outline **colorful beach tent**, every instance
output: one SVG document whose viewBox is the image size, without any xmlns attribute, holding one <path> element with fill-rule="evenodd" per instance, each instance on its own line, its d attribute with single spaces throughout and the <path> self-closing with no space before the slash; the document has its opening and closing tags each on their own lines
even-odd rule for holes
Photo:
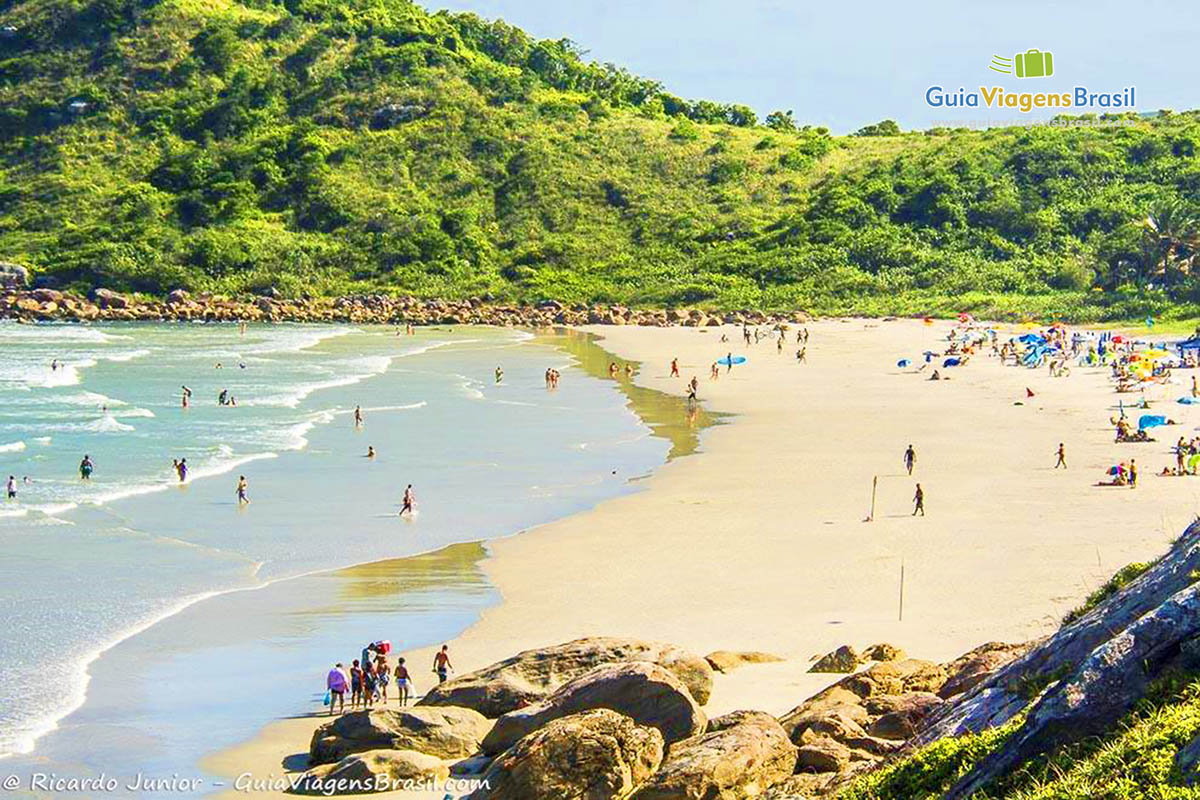
<svg viewBox="0 0 1200 800">
<path fill-rule="evenodd" d="M 1182 357 L 1187 350 L 1200 351 L 1200 336 L 1194 336 L 1186 340 L 1179 342 L 1175 346 Z"/>
<path fill-rule="evenodd" d="M 1138 421 L 1138 426 L 1139 430 L 1165 425 L 1167 424 L 1167 418 L 1162 415 L 1142 415 Z"/>
</svg>

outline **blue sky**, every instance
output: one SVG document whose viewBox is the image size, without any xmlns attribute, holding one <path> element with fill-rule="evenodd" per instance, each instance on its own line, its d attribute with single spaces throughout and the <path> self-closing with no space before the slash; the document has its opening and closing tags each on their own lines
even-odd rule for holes
<svg viewBox="0 0 1200 800">
<path fill-rule="evenodd" d="M 610 61 L 663 83 L 668 90 L 688 98 L 747 103 L 762 115 L 774 109 L 793 109 L 798 121 L 847 132 L 884 118 L 896 119 L 904 128 L 920 128 L 946 118 L 1013 118 L 1020 115 L 995 111 L 949 113 L 925 105 L 925 90 L 934 83 L 950 90 L 998 85 L 1013 91 L 1069 91 L 1078 84 L 1095 91 L 1116 91 L 1135 84 L 1138 111 L 1200 108 L 1200 72 L 1194 54 L 1200 35 L 1200 7 L 1192 0 L 1138 2 L 1025 0 L 906 3 L 871 0 L 813 3 L 758 0 L 418 0 L 432 8 L 466 9 L 487 18 L 501 17 L 540 38 L 569 38 L 583 46 L 594 61 Z M 987 70 L 992 54 L 1009 56 L 1032 48 L 1053 52 L 1056 75 L 1047 79 L 1019 80 Z"/>
</svg>

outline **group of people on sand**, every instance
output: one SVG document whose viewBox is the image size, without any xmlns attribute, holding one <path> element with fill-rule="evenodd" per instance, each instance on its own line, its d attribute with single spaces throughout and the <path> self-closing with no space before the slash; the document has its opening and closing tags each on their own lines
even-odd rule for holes
<svg viewBox="0 0 1200 800">
<path fill-rule="evenodd" d="M 359 658 L 353 660 L 349 669 L 345 668 L 342 662 L 338 662 L 327 674 L 325 703 L 331 715 L 345 712 L 346 694 L 350 695 L 350 710 L 368 710 L 376 704 L 386 705 L 389 700 L 389 686 L 395 681 L 395 698 L 400 706 L 407 706 L 416 695 L 415 687 L 404 657 L 397 658 L 394 669 L 389 661 L 390 642 L 382 640 L 367 645 L 362 651 Z M 434 656 L 433 671 L 438 677 L 439 684 L 445 682 L 453 669 L 446 644 Z"/>
<path fill-rule="evenodd" d="M 610 362 L 608 369 L 610 378 L 617 378 L 621 371 L 621 369 L 616 362 Z M 634 368 L 632 363 L 626 363 L 624 367 L 624 372 L 627 377 L 632 377 L 634 373 Z"/>
</svg>

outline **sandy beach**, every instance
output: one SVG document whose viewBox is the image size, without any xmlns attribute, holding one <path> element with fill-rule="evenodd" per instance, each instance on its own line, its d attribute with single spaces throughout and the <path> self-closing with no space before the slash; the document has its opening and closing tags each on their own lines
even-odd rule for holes
<svg viewBox="0 0 1200 800">
<path fill-rule="evenodd" d="M 1122 565 L 1156 557 L 1196 514 L 1200 480 L 1156 476 L 1174 461 L 1169 449 L 1179 435 L 1193 436 L 1198 412 L 1175 403 L 1191 376 L 1146 392 L 1155 409 L 1181 423 L 1158 431 L 1156 443 L 1114 445 L 1110 423 L 1118 399 L 1104 369 L 1075 368 L 1071 377 L 1051 378 L 1045 369 L 1008 368 L 982 353 L 938 383 L 895 364 L 941 348 L 951 323 L 924 325 L 919 321 L 830 320 L 808 324 L 807 363 L 798 365 L 792 340 L 780 355 L 771 340 L 743 348 L 739 329 L 605 327 L 592 330 L 615 357 L 643 362 L 636 383 L 680 395 L 695 374 L 704 408 L 736 416 L 703 434 L 700 454 L 672 461 L 641 483 L 643 491 L 604 502 L 593 510 L 491 544 L 483 568 L 504 599 L 450 645 L 454 667 L 463 674 L 518 652 L 587 635 L 629 636 L 675 643 L 701 655 L 716 649 L 770 651 L 786 660 L 719 675 L 707 711 L 711 715 L 745 707 L 781 714 L 830 682 L 833 676 L 806 673 L 812 658 L 847 643 L 859 648 L 885 640 L 920 658 L 945 661 L 987 640 L 1022 641 L 1051 632 L 1063 615 Z M 223 776 L 276 774 L 298 767 L 319 716 L 276 721 L 249 743 L 213 756 L 205 765 Z M 1108 465 L 1136 457 L 1142 476 L 1136 489 L 1096 487 Z M 420 690 L 429 688 L 431 651 L 404 652 Z M 710 365 L 729 350 L 749 360 L 710 381 Z M 911 516 L 916 482 L 925 490 L 927 517 Z M 900 458 L 910 442 L 918 455 L 913 477 L 906 475 Z M 1053 469 L 1058 442 L 1065 443 L 1068 469 Z M 874 520 L 867 522 L 874 477 L 879 476 Z M 681 377 L 669 378 L 670 359 L 679 358 Z M 330 662 L 353 654 L 330 653 Z M 313 664 L 315 677 L 329 665 Z"/>
</svg>

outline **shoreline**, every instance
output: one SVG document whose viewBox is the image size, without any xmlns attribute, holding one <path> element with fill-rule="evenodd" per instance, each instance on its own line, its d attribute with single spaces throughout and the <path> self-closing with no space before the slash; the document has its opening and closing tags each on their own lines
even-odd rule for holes
<svg viewBox="0 0 1200 800">
<path fill-rule="evenodd" d="M 1148 524 L 1138 505 L 1172 497 L 1178 487 L 1147 479 L 1137 494 L 1097 492 L 1091 481 L 1114 448 L 1106 428 L 1077 419 L 1082 411 L 1105 415 L 1113 400 L 1101 369 L 1061 381 L 1037 372 L 1002 367 L 981 355 L 972 370 L 955 372 L 953 381 L 934 384 L 896 370 L 892 353 L 918 353 L 951 326 L 849 318 L 811 323 L 810 359 L 825 362 L 816 370 L 793 364 L 768 342 L 748 350 L 737 344 L 718 346 L 714 330 L 590 328 L 610 353 L 651 365 L 634 381 L 640 386 L 677 392 L 693 371 L 701 376 L 706 409 L 734 415 L 733 424 L 707 431 L 702 457 L 669 462 L 642 482 L 646 491 L 605 501 L 593 509 L 493 542 L 481 567 L 503 599 L 449 645 L 460 675 L 523 651 L 589 635 L 624 636 L 671 642 L 699 654 L 719 649 L 768 651 L 785 659 L 716 676 L 710 716 L 743 707 L 782 714 L 838 677 L 806 673 L 812 658 L 840 646 L 892 642 L 916 657 L 947 661 L 989 640 L 1025 641 L 1052 630 L 1063 613 L 1124 564 L 1159 554 L 1191 516 L 1181 506 Z M 281 771 L 285 760 L 303 751 L 314 727 L 325 719 L 319 715 L 270 723 L 256 738 L 206 759 L 220 773 Z M 901 450 L 910 436 L 918 441 L 921 480 L 933 480 L 940 508 L 924 521 L 897 510 L 909 492 L 892 485 Z M 895 403 L 897 420 L 884 420 L 865 440 L 888 443 L 883 461 L 855 430 L 825 416 L 826 408 L 862 413 L 857 395 L 874 393 Z M 710 384 L 703 369 L 717 347 L 752 353 L 749 366 Z M 1031 437 L 1048 460 L 1059 435 L 1069 439 L 1074 469 L 1063 474 L 1026 462 Z M 947 436 L 929 392 L 959 395 L 951 404 L 966 412 L 963 437 Z M 994 426 L 1003 429 L 991 469 L 1001 473 L 998 492 L 972 451 L 955 438 L 987 442 Z M 736 515 L 715 519 L 687 508 L 727 491 Z M 876 521 L 863 528 L 871 471 L 886 478 Z M 907 562 L 910 581 L 904 622 L 896 619 L 896 581 L 900 562 Z M 807 458 L 823 452 L 822 472 L 779 463 L 788 454 Z M 404 653 L 422 677 L 431 648 Z M 1023 501 L 1023 483 L 1053 490 L 1057 511 L 1032 489 Z M 664 377 L 672 353 L 686 365 L 681 379 Z M 1015 403 L 1026 384 L 1037 388 L 1037 407 Z M 872 369 L 862 392 L 845 379 Z M 1037 535 L 1039 527 L 1070 539 L 1066 545 Z M 1102 530 L 1090 536 L 1083 518 L 1103 520 Z M 792 429 L 825 423 L 825 436 Z M 928 473 L 924 463 L 935 459 L 955 462 Z M 812 484 L 821 491 L 788 491 L 794 484 Z M 788 541 L 798 528 L 807 542 Z M 946 493 L 962 501 L 947 507 Z"/>
<path fill-rule="evenodd" d="M 44 721 L 22 746 L 3 757 L 20 761 L 32 754 L 36 757 L 44 737 L 58 731 L 63 722 L 90 702 L 96 664 L 105 654 L 162 625 L 209 601 L 220 599 L 224 605 L 239 605 L 230 601 L 231 596 L 259 590 L 268 590 L 281 584 L 387 566 L 392 563 L 416 563 L 461 545 L 484 546 L 486 542 L 530 530 L 530 526 L 522 526 L 507 532 L 500 537 L 486 537 L 451 543 L 427 543 L 427 547 L 405 555 L 374 557 L 292 574 L 271 577 L 251 585 L 231 586 L 184 596 L 167 608 L 121 632 L 79 662 L 76 667 L 83 674 L 77 697 L 61 711 Z M 595 347 L 592 336 L 568 336 L 569 331 L 551 335 L 529 336 L 528 340 L 538 340 L 551 353 L 568 356 L 583 374 L 597 376 L 597 357 L 607 365 L 607 355 Z M 625 397 L 627 411 L 648 427 L 652 427 L 642 414 L 653 417 L 658 408 L 645 408 L 645 398 L 638 399 L 629 391 L 632 387 L 625 381 L 620 381 L 617 386 Z M 668 442 L 672 451 L 678 448 L 688 450 L 694 431 L 682 430 L 675 433 L 659 430 L 647 434 Z M 638 492 L 641 488 L 630 480 L 621 492 Z M 176 487 L 173 483 L 153 487 L 153 494 Z M 668 404 L 683 405 L 679 399 L 663 396 Z M 196 474 L 196 480 L 204 484 L 204 475 Z M 116 502 L 129 501 L 130 497 L 121 497 Z"/>
</svg>

